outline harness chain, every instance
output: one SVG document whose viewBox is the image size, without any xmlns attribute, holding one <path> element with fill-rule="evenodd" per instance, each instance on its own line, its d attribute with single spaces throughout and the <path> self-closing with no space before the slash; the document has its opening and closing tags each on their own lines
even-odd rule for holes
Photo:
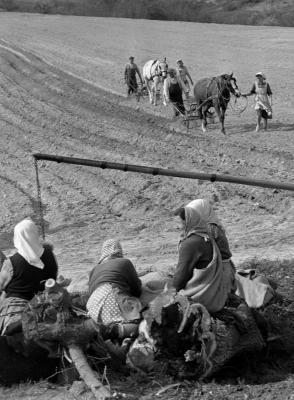
<svg viewBox="0 0 294 400">
<path fill-rule="evenodd" d="M 38 201 L 39 217 L 39 223 L 41 228 L 42 238 L 44 241 L 45 239 L 45 228 L 43 212 L 43 207 L 41 197 L 41 190 L 39 178 L 38 165 L 38 161 L 35 157 L 34 159 L 34 163 L 36 176 L 37 197 Z"/>
</svg>

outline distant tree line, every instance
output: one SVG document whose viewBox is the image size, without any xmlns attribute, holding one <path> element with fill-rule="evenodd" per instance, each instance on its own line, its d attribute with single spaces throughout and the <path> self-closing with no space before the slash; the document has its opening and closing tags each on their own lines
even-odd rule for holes
<svg viewBox="0 0 294 400">
<path fill-rule="evenodd" d="M 199 22 L 208 22 L 238 24 L 294 26 L 294 1 L 266 0 L 0 0 L 0 10 L 5 11 L 31 12 L 53 14 L 81 15 L 88 16 L 114 17 L 143 19 L 160 20 L 169 20 Z"/>
</svg>

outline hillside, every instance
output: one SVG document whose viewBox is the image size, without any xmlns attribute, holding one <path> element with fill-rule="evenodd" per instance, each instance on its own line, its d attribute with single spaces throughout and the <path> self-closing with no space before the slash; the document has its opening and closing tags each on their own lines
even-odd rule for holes
<svg viewBox="0 0 294 400">
<path fill-rule="evenodd" d="M 33 152 L 197 172 L 224 174 L 289 183 L 294 183 L 293 98 L 294 81 L 292 56 L 293 40 L 292 29 L 284 28 L 240 26 L 176 22 L 101 18 L 2 12 L 0 16 L 0 135 L 1 139 L 0 158 L 1 205 L 0 210 L 0 248 L 7 256 L 13 252 L 13 226 L 28 214 L 38 222 L 40 215 Z M 180 230 L 173 214 L 174 209 L 197 197 L 211 198 L 225 227 L 236 266 L 260 266 L 277 281 L 279 292 L 293 295 L 294 192 L 214 182 L 157 176 L 43 161 L 38 161 L 46 239 L 53 244 L 61 273 L 82 287 L 87 280 L 88 272 L 97 264 L 102 242 L 111 237 L 120 239 L 126 256 L 132 261 L 140 272 L 148 270 L 172 272 L 177 262 Z M 207 134 L 202 133 L 199 122 L 188 131 L 180 121 L 171 120 L 172 109 L 161 104 L 154 108 L 143 98 L 138 104 L 134 98 L 126 98 L 123 71 L 128 54 L 134 54 L 140 68 L 149 57 L 165 55 L 172 66 L 179 55 L 184 58 L 194 80 L 234 70 L 241 91 L 248 91 L 255 72 L 261 69 L 266 73 L 274 94 L 274 114 L 267 132 L 255 133 L 255 115 L 252 97 L 248 101 L 248 106 L 241 115 L 232 99 L 226 114 L 227 136 L 220 134 L 218 123 L 210 124 Z M 240 368 L 224 370 L 237 374 L 235 378 L 222 377 L 211 382 L 182 382 L 180 387 L 168 390 L 159 397 L 154 394 L 175 382 L 162 370 L 161 374 L 141 377 L 137 374 L 126 377 L 105 368 L 105 376 L 112 389 L 123 393 L 128 400 L 173 399 L 292 400 L 294 387 L 293 358 L 281 365 L 277 359 L 272 365 L 256 363 L 250 377 L 247 355 Z M 46 381 L 33 384 L 17 385 L 10 388 L 0 387 L 0 400 L 59 400 L 90 399 L 86 391 L 72 394 L 65 386 L 54 385 Z"/>
<path fill-rule="evenodd" d="M 5 11 L 32 12 L 39 13 L 91 16 L 144 19 L 218 23 L 252 25 L 294 26 L 294 6 L 293 1 L 289 0 L 174 0 L 0 0 L 0 10 Z"/>
</svg>

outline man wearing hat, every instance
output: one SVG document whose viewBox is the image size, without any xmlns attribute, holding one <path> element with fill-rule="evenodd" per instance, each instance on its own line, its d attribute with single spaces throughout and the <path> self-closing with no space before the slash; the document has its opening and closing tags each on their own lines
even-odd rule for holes
<svg viewBox="0 0 294 400">
<path fill-rule="evenodd" d="M 142 85 L 143 85 L 143 80 L 140 72 L 138 67 L 134 62 L 134 57 L 130 55 L 129 59 L 129 63 L 126 65 L 124 75 L 125 83 L 127 84 L 128 90 L 127 92 L 128 96 L 132 93 L 136 93 L 138 88 L 137 79 L 136 80 L 136 75 L 137 73 L 139 77 Z"/>
<path fill-rule="evenodd" d="M 184 84 L 184 92 L 187 99 L 189 98 L 190 86 L 188 79 L 189 79 L 192 86 L 193 86 L 193 81 L 190 75 L 187 67 L 186 67 L 181 59 L 177 60 L 177 75 L 180 77 Z"/>
<path fill-rule="evenodd" d="M 266 80 L 265 74 L 262 72 L 257 72 L 255 75 L 256 79 L 249 93 L 241 94 L 246 97 L 248 96 L 255 95 L 255 109 L 257 113 L 257 120 L 256 133 L 260 130 L 261 126 L 261 122 L 263 119 L 263 124 L 264 130 L 267 130 L 267 120 L 272 118 L 272 92 L 270 86 Z"/>
</svg>

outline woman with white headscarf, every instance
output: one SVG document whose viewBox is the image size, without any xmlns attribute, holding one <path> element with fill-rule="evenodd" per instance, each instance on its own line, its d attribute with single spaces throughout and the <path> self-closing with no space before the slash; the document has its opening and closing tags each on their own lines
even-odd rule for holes
<svg viewBox="0 0 294 400">
<path fill-rule="evenodd" d="M 98 264 L 91 272 L 89 278 L 89 290 L 90 296 L 87 305 L 88 314 L 95 322 L 111 328 L 113 332 L 117 335 L 116 339 L 127 337 L 136 333 L 138 326 L 138 321 L 140 318 L 141 305 L 139 298 L 141 291 L 141 283 L 134 266 L 130 260 L 123 257 L 123 253 L 121 245 L 118 240 L 109 239 L 103 243 L 101 254 Z"/>
<path fill-rule="evenodd" d="M 223 308 L 230 294 L 234 288 L 234 272 L 231 267 L 227 263 L 223 263 L 219 249 L 214 238 L 210 235 L 208 227 L 203 215 L 191 207 L 186 206 L 177 210 L 176 215 L 180 217 L 183 229 L 183 233 L 179 245 L 179 255 L 178 262 L 173 279 L 173 285 L 180 295 L 184 295 L 194 302 L 199 303 L 205 306 L 209 312 L 217 312 Z"/>
<path fill-rule="evenodd" d="M 0 334 L 4 334 L 8 326 L 12 323 L 21 319 L 21 313 L 27 303 L 40 291 L 44 290 L 44 284 L 47 279 L 52 278 L 56 280 L 58 268 L 56 260 L 50 245 L 42 245 L 39 238 L 38 229 L 34 222 L 30 219 L 25 219 L 17 224 L 14 229 L 14 245 L 17 251 L 16 253 L 4 261 L 0 274 L 0 291 L 5 290 L 5 299 L 1 301 L 0 308 Z"/>
<path fill-rule="evenodd" d="M 256 271 L 251 269 L 247 270 L 239 270 L 237 272 L 231 258 L 232 255 L 230 251 L 228 242 L 223 225 L 222 224 L 216 214 L 210 202 L 205 199 L 197 199 L 188 203 L 187 206 L 194 209 L 200 214 L 207 224 L 209 234 L 214 238 L 222 257 L 222 262 L 226 268 L 231 268 L 235 275 L 235 293 L 240 297 L 245 300 L 249 307 L 256 308 L 262 307 L 264 305 L 272 299 L 274 295 L 274 291 L 266 277 L 257 273 Z"/>
<path fill-rule="evenodd" d="M 203 220 L 207 223 L 207 228 L 209 233 L 215 240 L 219 248 L 223 261 L 230 260 L 232 256 L 229 246 L 228 240 L 226 235 L 225 230 L 221 222 L 213 208 L 209 200 L 205 199 L 195 199 L 187 204 L 186 206 L 194 209 L 201 215 Z"/>
</svg>

